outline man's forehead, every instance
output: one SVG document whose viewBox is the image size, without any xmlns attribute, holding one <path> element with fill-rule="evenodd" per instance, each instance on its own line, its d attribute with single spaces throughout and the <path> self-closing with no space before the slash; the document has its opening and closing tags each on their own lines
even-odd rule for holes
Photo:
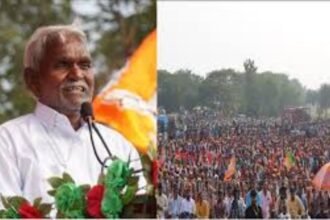
<svg viewBox="0 0 330 220">
<path fill-rule="evenodd" d="M 65 57 L 70 58 L 76 57 L 90 59 L 91 57 L 86 44 L 80 39 L 76 37 L 69 36 L 59 35 L 59 37 L 50 44 L 47 49 L 56 57 Z"/>
</svg>

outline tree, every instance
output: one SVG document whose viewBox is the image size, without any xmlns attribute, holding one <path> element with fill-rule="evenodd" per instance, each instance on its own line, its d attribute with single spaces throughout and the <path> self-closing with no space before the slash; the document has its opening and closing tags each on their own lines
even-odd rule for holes
<svg viewBox="0 0 330 220">
<path fill-rule="evenodd" d="M 174 111 L 178 111 L 179 107 L 181 106 L 187 109 L 190 109 L 200 104 L 199 95 L 199 87 L 202 79 L 199 75 L 194 74 L 189 70 L 179 70 L 172 74 L 164 70 L 159 70 L 158 73 L 158 106 L 163 106 L 168 112 Z"/>
<path fill-rule="evenodd" d="M 285 109 L 283 108 L 298 106 L 303 104 L 303 97 L 304 91 L 302 85 L 296 80 L 295 79 L 291 80 L 290 81 L 286 75 L 280 82 L 280 88 L 281 94 L 279 98 L 279 105 L 280 109 Z"/>
<path fill-rule="evenodd" d="M 241 74 L 237 73 L 232 69 L 223 69 L 221 70 L 216 70 L 208 73 L 206 79 L 201 83 L 200 92 L 200 97 L 201 103 L 210 107 L 217 108 L 223 112 L 223 114 L 228 116 L 237 111 L 240 105 L 241 97 L 240 85 L 241 81 Z"/>
<path fill-rule="evenodd" d="M 258 75 L 257 82 L 257 86 L 259 90 L 258 107 L 260 110 L 259 114 L 261 115 L 268 116 L 276 116 L 279 111 L 279 105 L 278 107 L 280 93 L 278 85 L 273 73 L 269 72 L 265 72 L 267 73 L 262 73 Z"/>
<path fill-rule="evenodd" d="M 318 91 L 314 90 L 310 90 L 308 89 L 305 94 L 305 102 L 306 104 L 310 104 L 314 105 L 318 103 Z"/>
<path fill-rule="evenodd" d="M 253 60 L 249 59 L 247 59 L 244 63 L 243 65 L 245 70 L 245 95 L 243 107 L 245 113 L 250 116 L 257 116 L 259 113 L 258 104 L 258 88 L 256 82 L 256 74 L 257 68 L 255 65 Z"/>
<path fill-rule="evenodd" d="M 251 76 L 257 72 L 257 67 L 255 65 L 254 61 L 251 59 L 247 59 L 243 64 L 245 72 L 249 75 L 247 76 Z"/>
<path fill-rule="evenodd" d="M 173 105 L 172 97 L 175 97 L 174 90 L 172 89 L 170 89 L 174 87 L 172 80 L 173 81 L 174 76 L 169 72 L 165 70 L 158 70 L 158 106 L 160 107 L 164 107 L 167 111 L 171 110 L 175 110 L 174 103 Z"/>
<path fill-rule="evenodd" d="M 319 107 L 321 111 L 324 115 L 325 112 L 327 118 L 328 115 L 327 112 L 328 108 L 329 110 L 330 104 L 330 85 L 328 84 L 322 84 L 319 91 Z"/>
<path fill-rule="evenodd" d="M 248 106 L 251 109 L 246 109 L 247 104 L 251 105 L 251 102 L 246 103 L 246 73 L 241 73 L 231 69 L 227 69 L 215 70 L 208 73 L 205 79 L 202 78 L 188 70 L 181 70 L 174 73 L 163 70 L 158 70 L 158 105 L 164 107 L 168 111 L 177 112 L 181 106 L 189 108 L 200 105 L 222 111 L 223 115 L 229 117 L 239 113 L 260 117 L 258 116 L 276 117 L 285 108 L 299 106 L 303 104 L 305 91 L 299 81 L 295 79 L 290 80 L 287 75 L 281 73 L 265 72 L 256 74 L 249 70 L 257 70 L 253 65 L 245 65 L 249 67 L 246 71 L 253 74 L 253 104 L 254 106 Z M 251 114 L 252 107 L 255 111 Z"/>
</svg>

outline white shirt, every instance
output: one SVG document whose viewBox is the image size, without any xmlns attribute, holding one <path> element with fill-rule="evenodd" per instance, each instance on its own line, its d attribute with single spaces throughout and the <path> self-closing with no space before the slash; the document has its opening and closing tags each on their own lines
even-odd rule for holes
<svg viewBox="0 0 330 220">
<path fill-rule="evenodd" d="M 157 208 L 157 218 L 160 219 L 164 219 L 165 217 L 165 211 L 167 210 L 168 204 L 168 200 L 166 195 L 162 193 L 160 196 L 158 192 L 157 191 L 155 198 L 156 196 Z"/>
<path fill-rule="evenodd" d="M 47 181 L 47 179 L 54 176 L 62 176 L 63 172 L 69 173 L 77 184 L 88 184 L 95 185 L 102 168 L 94 155 L 89 135 L 88 127 L 86 123 L 76 131 L 72 127 L 68 118 L 54 110 L 38 102 L 35 112 L 9 121 L 0 126 L 0 193 L 5 196 L 10 196 L 14 195 L 23 196 L 31 201 L 38 197 L 42 197 L 44 202 L 50 202 L 54 200 L 46 193 L 52 188 Z M 138 158 L 138 154 L 135 148 L 122 136 L 118 132 L 97 123 L 97 125 L 112 154 L 125 161 L 128 161 L 129 154 L 132 160 L 131 165 L 136 171 L 141 169 L 141 162 Z M 106 151 L 97 135 L 93 132 L 94 140 L 98 153 L 102 161 L 108 156 Z M 141 172 L 140 174 L 139 187 L 145 186 L 146 182 Z"/>
<path fill-rule="evenodd" d="M 175 199 L 173 195 L 169 200 L 168 211 L 172 218 L 178 217 L 181 212 L 181 207 L 183 198 L 182 197 L 178 195 L 176 199 Z"/>
<path fill-rule="evenodd" d="M 270 205 L 272 201 L 271 195 L 269 191 L 266 191 L 266 195 L 265 195 L 263 190 L 259 192 L 259 194 L 261 202 L 261 206 L 262 210 L 263 218 L 268 218 L 266 219 L 270 218 Z"/>
<path fill-rule="evenodd" d="M 280 219 L 291 219 L 290 214 L 288 213 L 285 214 L 281 213 L 278 215 L 279 220 Z"/>
<path fill-rule="evenodd" d="M 230 203 L 232 200 L 232 198 L 227 196 L 226 195 L 224 199 L 223 200 L 223 201 L 225 208 L 225 216 L 228 217 L 230 213 L 231 203 Z"/>
<path fill-rule="evenodd" d="M 227 214 L 228 218 L 229 217 L 234 199 L 234 197 L 230 196 L 232 197 L 227 197 L 227 200 L 225 202 L 227 206 L 226 210 Z M 246 208 L 245 202 L 244 202 L 243 198 L 240 197 L 238 200 L 238 206 L 241 217 L 242 216 L 244 215 L 244 212 Z"/>
<path fill-rule="evenodd" d="M 189 201 L 185 198 L 183 198 L 181 202 L 181 213 L 186 212 L 191 213 L 189 214 L 194 214 L 196 213 L 196 209 L 195 202 L 191 197 L 189 200 Z"/>
</svg>

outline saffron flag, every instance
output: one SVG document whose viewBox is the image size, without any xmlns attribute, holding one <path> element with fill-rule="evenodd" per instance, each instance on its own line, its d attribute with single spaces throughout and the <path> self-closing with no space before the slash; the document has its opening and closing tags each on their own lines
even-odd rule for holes
<svg viewBox="0 0 330 220">
<path fill-rule="evenodd" d="M 330 190 L 330 163 L 326 163 L 328 164 L 323 165 L 319 171 L 317 173 L 313 179 L 312 183 L 314 186 L 315 187 L 320 190 Z"/>
<path fill-rule="evenodd" d="M 156 97 L 157 93 L 156 56 L 156 29 L 144 39 L 142 43 L 127 62 L 125 67 L 115 75 L 115 76 L 96 97 L 93 102 L 93 107 L 96 121 L 106 124 L 110 126 L 119 132 L 134 145 L 141 154 L 145 154 L 151 152 L 155 155 L 156 149 Z"/>
<path fill-rule="evenodd" d="M 295 159 L 293 154 L 291 153 L 293 152 L 288 152 L 287 151 L 286 156 L 284 160 L 284 165 L 287 169 L 291 169 L 295 164 Z"/>
<path fill-rule="evenodd" d="M 224 181 L 230 181 L 236 172 L 236 160 L 235 156 L 231 156 L 233 157 L 230 160 L 230 162 L 224 176 Z"/>
</svg>

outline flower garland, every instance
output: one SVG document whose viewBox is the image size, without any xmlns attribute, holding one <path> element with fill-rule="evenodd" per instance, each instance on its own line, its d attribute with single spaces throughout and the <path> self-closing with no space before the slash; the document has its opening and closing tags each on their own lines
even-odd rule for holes
<svg viewBox="0 0 330 220">
<path fill-rule="evenodd" d="M 0 210 L 0 218 L 45 218 L 50 213 L 52 205 L 48 203 L 41 203 L 41 198 L 36 198 L 33 203 L 34 204 L 30 204 L 25 198 L 17 196 L 7 197 L 5 197 L 1 196 L 1 201 L 2 203 L 5 208 L 4 210 Z"/>
<path fill-rule="evenodd" d="M 103 174 L 103 167 L 97 184 L 91 187 L 90 185 L 77 185 L 68 173 L 63 173 L 62 177 L 54 177 L 47 179 L 52 188 L 48 193 L 54 198 L 54 203 L 41 203 L 41 198 L 37 198 L 31 205 L 26 198 L 16 196 L 10 197 L 5 197 L 1 196 L 1 201 L 5 209 L 0 211 L 0 218 L 49 218 L 52 208 L 56 208 L 56 218 L 119 218 L 125 212 L 125 208 L 129 206 L 135 199 L 138 189 L 138 181 L 139 177 L 134 175 L 138 172 L 129 167 L 130 163 L 115 157 L 107 168 L 105 174 Z M 143 155 L 141 158 L 144 174 L 148 182 L 152 182 L 152 184 L 148 184 L 147 194 L 154 195 L 154 186 L 153 184 L 157 184 L 158 172 L 158 162 L 152 161 L 150 155 Z"/>
</svg>

